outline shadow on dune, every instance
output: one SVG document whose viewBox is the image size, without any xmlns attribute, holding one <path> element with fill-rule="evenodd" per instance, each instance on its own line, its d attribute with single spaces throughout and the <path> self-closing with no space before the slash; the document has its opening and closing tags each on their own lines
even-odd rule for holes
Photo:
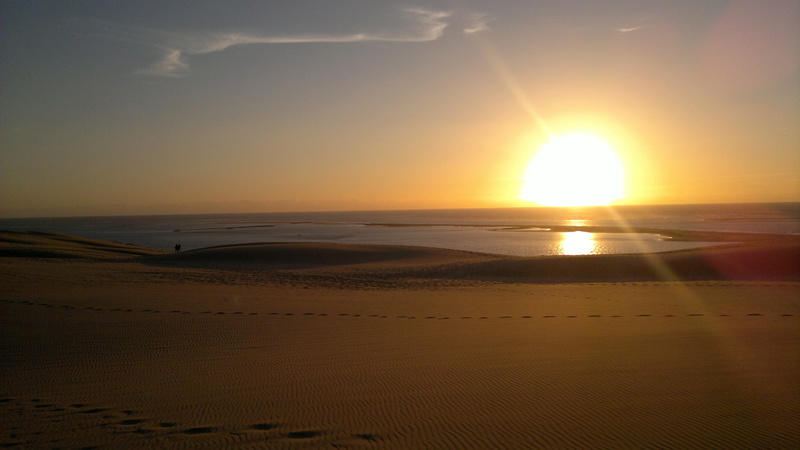
<svg viewBox="0 0 800 450">
<path fill-rule="evenodd" d="M 444 263 L 462 260 L 485 260 L 491 257 L 474 253 L 422 247 L 381 245 L 310 243 L 261 243 L 213 247 L 172 254 L 147 257 L 143 261 L 150 265 L 163 266 L 239 270 L 278 270 L 309 269 L 336 266 L 344 266 L 389 263 L 393 265 L 411 265 Z"/>
<path fill-rule="evenodd" d="M 800 281 L 800 242 L 760 242 L 724 245 L 653 254 L 559 256 L 526 258 L 491 255 L 423 247 L 310 243 L 274 243 L 215 247 L 174 254 L 145 257 L 144 261 L 150 265 L 231 270 L 285 270 L 322 268 L 338 266 L 344 270 L 369 268 L 376 273 L 380 272 L 393 273 L 400 277 L 542 283 L 565 282 L 707 280 L 775 280 Z"/>
<path fill-rule="evenodd" d="M 164 253 L 160 251 L 128 244 L 123 244 L 60 234 L 43 232 L 24 232 L 0 231 L 0 257 L 41 258 L 70 259 L 100 259 L 104 260 L 129 258 L 133 257 Z"/>
<path fill-rule="evenodd" d="M 447 277 L 527 282 L 567 282 L 709 280 L 769 280 L 800 281 L 800 244 L 793 242 L 736 244 L 652 254 L 598 255 L 564 256 L 508 259 L 470 264 L 443 270 L 439 276 Z"/>
</svg>

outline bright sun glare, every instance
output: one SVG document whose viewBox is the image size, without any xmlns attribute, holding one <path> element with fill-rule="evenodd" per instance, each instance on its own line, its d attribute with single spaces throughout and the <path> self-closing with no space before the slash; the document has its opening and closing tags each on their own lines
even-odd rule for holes
<svg viewBox="0 0 800 450">
<path fill-rule="evenodd" d="M 532 159 L 523 178 L 524 182 L 519 198 L 547 206 L 592 206 L 607 205 L 624 196 L 624 172 L 622 164 L 615 152 L 606 142 L 594 135 L 583 133 L 572 133 L 561 136 L 554 136 L 542 146 Z"/>
</svg>

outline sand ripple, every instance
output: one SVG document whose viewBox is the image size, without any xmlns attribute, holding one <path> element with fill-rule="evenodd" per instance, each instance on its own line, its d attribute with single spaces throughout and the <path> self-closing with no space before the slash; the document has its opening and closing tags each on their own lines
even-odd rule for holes
<svg viewBox="0 0 800 450">
<path fill-rule="evenodd" d="M 795 281 L 732 281 L 719 274 L 710 279 L 581 282 L 574 273 L 568 283 L 541 283 L 540 261 L 417 249 L 313 247 L 294 248 L 269 270 L 235 270 L 227 256 L 273 259 L 275 248 L 214 249 L 187 256 L 165 256 L 154 263 L 112 258 L 0 258 L 0 362 L 0 446 L 28 448 L 393 448 L 797 448 L 800 438 L 800 347 L 800 283 Z M 317 262 L 303 262 L 312 251 L 328 252 Z"/>
</svg>

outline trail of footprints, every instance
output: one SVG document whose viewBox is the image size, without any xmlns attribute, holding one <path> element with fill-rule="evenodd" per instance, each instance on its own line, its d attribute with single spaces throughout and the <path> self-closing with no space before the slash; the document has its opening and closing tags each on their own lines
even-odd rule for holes
<svg viewBox="0 0 800 450">
<path fill-rule="evenodd" d="M 367 315 L 344 313 L 334 314 L 307 312 L 303 313 L 283 312 L 285 313 L 272 312 L 260 315 L 273 316 L 307 316 L 328 317 L 332 316 L 358 318 L 363 317 L 385 319 L 389 318 L 402 319 L 412 319 L 444 320 L 457 319 L 465 320 L 472 319 L 526 319 L 541 318 L 545 319 L 564 318 L 570 319 L 581 318 L 621 318 L 627 316 L 621 315 L 603 315 L 595 314 L 580 316 L 582 315 L 547 315 L 535 316 L 531 315 L 515 316 L 461 316 L 457 317 L 441 316 L 388 315 L 372 314 Z M 43 302 L 39 303 L 28 301 L 0 300 L 6 303 L 72 310 L 87 310 L 101 312 L 108 311 L 113 312 L 158 314 L 162 313 L 186 315 L 192 314 L 211 315 L 239 315 L 258 316 L 260 313 L 237 311 L 233 312 L 219 311 L 204 311 L 197 313 L 180 310 L 174 310 L 166 311 L 150 309 L 124 309 L 120 308 L 108 309 L 93 307 L 77 307 L 70 305 L 57 305 Z M 655 314 L 638 314 L 630 315 L 626 317 L 637 317 L 641 318 L 648 317 L 701 317 L 705 316 L 732 317 L 737 315 L 731 314 L 710 315 L 698 313 L 690 313 L 685 315 L 665 314 L 661 315 Z M 768 316 L 768 314 L 756 313 L 742 314 L 748 317 L 759 317 Z M 777 314 L 782 317 L 795 317 L 795 314 Z"/>
<path fill-rule="evenodd" d="M 0 403 L 0 410 L 8 417 L 16 416 L 22 420 L 10 424 L 8 420 L 3 421 L 5 429 L 0 429 L 0 447 L 5 448 L 56 445 L 75 439 L 89 441 L 93 439 L 97 441 L 103 439 L 103 432 L 107 432 L 106 437 L 120 435 L 139 435 L 123 437 L 128 442 L 132 439 L 156 439 L 171 435 L 202 436 L 218 439 L 228 436 L 235 436 L 257 441 L 279 439 L 301 440 L 322 437 L 328 433 L 318 429 L 282 430 L 279 423 L 269 422 L 255 423 L 238 428 L 216 426 L 205 424 L 182 424 L 143 417 L 134 410 L 98 407 L 83 403 L 59 404 L 48 402 L 39 398 L 29 399 L 1 398 Z M 63 436 L 54 435 L 52 430 L 39 429 L 35 424 L 61 421 L 70 415 L 76 424 Z M 376 442 L 378 438 L 377 434 L 365 433 L 357 433 L 349 437 L 366 442 Z M 87 449 L 108 445 L 109 441 L 81 447 Z M 83 431 L 90 431 L 89 436 L 76 436 L 76 430 L 78 435 Z M 103 429 L 98 436 L 97 429 Z M 36 417 L 41 420 L 29 420 Z"/>
</svg>

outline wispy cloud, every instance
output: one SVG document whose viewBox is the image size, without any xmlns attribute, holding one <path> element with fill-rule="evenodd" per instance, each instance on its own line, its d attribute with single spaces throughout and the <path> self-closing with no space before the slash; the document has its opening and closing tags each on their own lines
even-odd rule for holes
<svg viewBox="0 0 800 450">
<path fill-rule="evenodd" d="M 615 30 L 621 33 L 627 33 L 639 30 L 647 27 L 645 26 L 636 26 L 634 27 L 618 28 Z"/>
<path fill-rule="evenodd" d="M 152 75 L 176 77 L 189 68 L 189 64 L 184 59 L 183 53 L 179 50 L 175 49 L 165 49 L 164 56 L 149 67 L 137 70 L 135 73 L 145 75 Z"/>
<path fill-rule="evenodd" d="M 462 29 L 464 33 L 468 34 L 472 34 L 485 31 L 489 31 L 488 23 L 490 20 L 486 14 L 482 14 L 473 13 L 468 15 L 466 19 Z"/>
<path fill-rule="evenodd" d="M 439 39 L 448 25 L 453 13 L 449 11 L 440 11 L 417 7 L 401 9 L 403 25 L 399 31 L 385 32 L 360 32 L 349 34 L 309 34 L 287 35 L 267 35 L 235 32 L 223 33 L 171 33 L 148 31 L 145 41 L 161 49 L 162 57 L 149 66 L 134 72 L 138 74 L 155 76 L 178 77 L 185 75 L 190 67 L 189 60 L 191 56 L 211 53 L 225 50 L 233 46 L 255 44 L 329 43 L 346 43 L 388 41 L 393 42 L 425 42 Z M 474 33 L 488 29 L 482 16 L 476 15 L 467 21 L 462 30 L 466 33 Z"/>
<path fill-rule="evenodd" d="M 657 24 L 657 17 L 652 15 L 643 15 L 645 16 L 633 17 L 630 22 L 628 26 L 614 28 L 615 31 L 621 33 L 629 33 L 638 31 L 644 29 L 649 28 L 655 24 Z"/>
</svg>

